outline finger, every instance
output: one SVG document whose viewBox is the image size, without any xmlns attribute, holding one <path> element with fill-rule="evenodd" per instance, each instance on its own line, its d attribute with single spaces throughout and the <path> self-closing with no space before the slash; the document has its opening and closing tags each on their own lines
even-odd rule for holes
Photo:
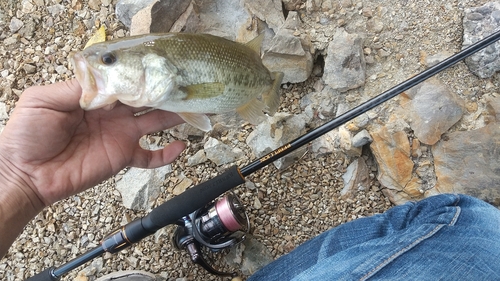
<svg viewBox="0 0 500 281">
<path fill-rule="evenodd" d="M 154 110 L 152 111 L 134 118 L 136 125 L 139 129 L 140 136 L 147 134 L 167 129 L 176 126 L 176 125 L 184 123 L 183 119 L 177 114 L 172 112 L 161 110 Z"/>
<path fill-rule="evenodd" d="M 67 81 L 41 86 L 34 86 L 27 89 L 21 96 L 21 100 L 24 100 L 22 104 L 32 107 L 45 107 L 59 111 L 71 111 L 80 108 L 79 101 L 82 91 L 80 85 L 75 78 Z"/>
<path fill-rule="evenodd" d="M 140 168 L 148 168 L 148 169 L 161 167 L 174 161 L 180 154 L 184 150 L 186 145 L 180 141 L 174 141 L 162 149 L 153 151 L 145 150 L 141 148 L 137 149 L 129 166 Z"/>
</svg>

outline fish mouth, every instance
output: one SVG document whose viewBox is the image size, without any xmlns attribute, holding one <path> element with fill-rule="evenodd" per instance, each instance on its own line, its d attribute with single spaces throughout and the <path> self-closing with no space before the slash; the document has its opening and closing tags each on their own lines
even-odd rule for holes
<svg viewBox="0 0 500 281">
<path fill-rule="evenodd" d="M 71 57 L 75 70 L 75 76 L 82 88 L 82 94 L 79 101 L 81 108 L 85 110 L 90 110 L 99 108 L 104 107 L 113 103 L 109 101 L 105 103 L 95 98 L 99 96 L 105 96 L 99 93 L 105 89 L 104 81 L 100 73 L 93 67 L 88 63 L 84 56 L 80 53 L 76 53 Z"/>
</svg>

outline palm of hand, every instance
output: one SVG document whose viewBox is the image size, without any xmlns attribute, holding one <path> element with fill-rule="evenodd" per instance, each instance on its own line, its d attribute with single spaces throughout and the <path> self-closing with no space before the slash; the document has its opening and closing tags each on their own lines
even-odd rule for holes
<svg viewBox="0 0 500 281">
<path fill-rule="evenodd" d="M 180 118 L 175 114 L 163 111 L 155 111 L 139 116 L 133 116 L 137 110 L 120 104 L 110 111 L 103 110 L 83 111 L 79 106 L 78 101 L 81 91 L 75 80 L 69 82 L 28 89 L 22 96 L 7 126 L 0 136 L 0 157 L 6 160 L 11 170 L 33 189 L 43 204 L 47 205 L 97 184 L 127 166 L 153 168 L 172 162 L 184 148 L 184 144 L 176 141 L 159 151 L 144 151 L 139 145 L 138 140 L 143 135 L 171 127 L 180 123 Z"/>
</svg>

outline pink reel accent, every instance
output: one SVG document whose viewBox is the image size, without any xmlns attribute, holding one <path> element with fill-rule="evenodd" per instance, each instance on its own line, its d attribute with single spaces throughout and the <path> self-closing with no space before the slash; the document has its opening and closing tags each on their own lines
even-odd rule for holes
<svg viewBox="0 0 500 281">
<path fill-rule="evenodd" d="M 233 213 L 230 200 L 227 198 L 231 198 L 229 196 L 225 196 L 216 203 L 215 208 L 219 217 L 221 221 L 228 231 L 234 232 L 242 228 L 242 224 L 237 220 L 237 215 L 233 214 Z"/>
</svg>

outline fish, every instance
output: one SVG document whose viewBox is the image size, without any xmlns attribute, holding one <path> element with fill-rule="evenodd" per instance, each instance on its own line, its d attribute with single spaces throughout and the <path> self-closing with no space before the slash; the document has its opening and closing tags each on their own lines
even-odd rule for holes
<svg viewBox="0 0 500 281">
<path fill-rule="evenodd" d="M 271 72 L 262 64 L 260 47 L 263 39 L 263 33 L 245 44 L 212 35 L 197 33 L 155 33 L 117 39 L 93 44 L 73 54 L 71 61 L 74 68 L 76 78 L 82 87 L 82 94 L 79 102 L 82 109 L 87 110 L 102 108 L 111 109 L 118 102 L 134 107 L 147 107 L 175 112 L 189 124 L 204 131 L 210 131 L 212 127 L 208 115 L 235 111 L 245 120 L 253 124 L 259 124 L 267 116 L 273 116 L 279 107 L 281 82 L 284 74 L 280 72 Z"/>
</svg>

